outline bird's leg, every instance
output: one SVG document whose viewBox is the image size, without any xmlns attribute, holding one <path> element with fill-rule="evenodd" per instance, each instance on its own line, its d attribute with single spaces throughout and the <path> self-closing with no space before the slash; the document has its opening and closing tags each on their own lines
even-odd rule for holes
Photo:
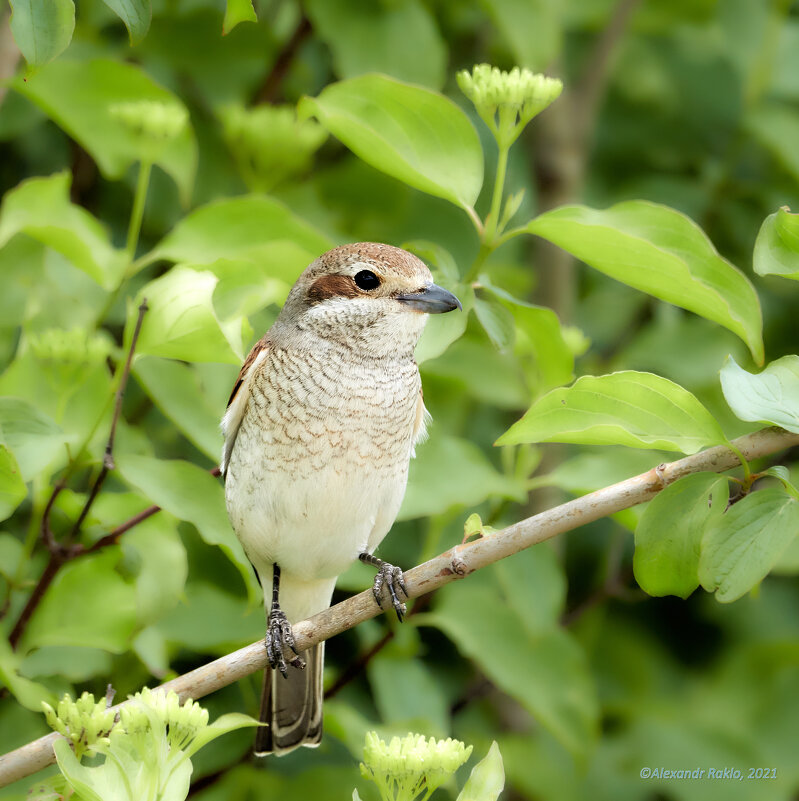
<svg viewBox="0 0 799 801">
<path fill-rule="evenodd" d="M 286 647 L 291 648 L 295 655 L 289 662 L 294 667 L 305 668 L 305 663 L 297 654 L 292 628 L 285 614 L 280 608 L 279 601 L 280 567 L 274 563 L 273 570 L 273 579 L 272 602 L 268 618 L 265 642 L 268 660 L 271 667 L 280 671 L 283 676 L 287 677 Z"/>
<path fill-rule="evenodd" d="M 407 598 L 408 595 L 403 576 L 403 571 L 398 567 L 384 561 L 365 551 L 359 555 L 359 560 L 378 569 L 373 586 L 373 592 L 376 603 L 382 610 L 382 593 L 384 585 L 389 589 L 392 605 L 401 623 L 406 612 L 406 605 L 397 597 L 400 590 Z"/>
</svg>

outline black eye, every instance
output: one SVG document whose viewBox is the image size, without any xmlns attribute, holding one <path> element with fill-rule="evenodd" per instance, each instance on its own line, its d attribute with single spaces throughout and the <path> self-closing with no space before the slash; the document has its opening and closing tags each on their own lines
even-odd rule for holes
<svg viewBox="0 0 799 801">
<path fill-rule="evenodd" d="M 355 284 L 362 290 L 373 290 L 380 286 L 381 281 L 377 275 L 368 270 L 361 270 L 354 277 Z"/>
</svg>

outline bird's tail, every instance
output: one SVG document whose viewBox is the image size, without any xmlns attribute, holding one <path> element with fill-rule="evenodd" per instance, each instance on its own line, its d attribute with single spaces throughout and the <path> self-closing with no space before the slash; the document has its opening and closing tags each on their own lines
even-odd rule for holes
<svg viewBox="0 0 799 801">
<path fill-rule="evenodd" d="M 310 747 L 318 746 L 322 736 L 323 672 L 324 643 L 318 643 L 302 654 L 307 666 L 303 670 L 290 667 L 286 679 L 267 666 L 265 671 L 260 714 L 260 721 L 269 724 L 256 730 L 255 755 L 260 756 L 271 754 L 280 755 L 285 754 L 302 745 Z"/>
</svg>

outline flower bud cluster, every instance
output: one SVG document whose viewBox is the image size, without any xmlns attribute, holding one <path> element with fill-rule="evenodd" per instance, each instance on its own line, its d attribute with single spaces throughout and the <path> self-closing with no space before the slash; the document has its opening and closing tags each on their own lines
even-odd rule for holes
<svg viewBox="0 0 799 801">
<path fill-rule="evenodd" d="M 471 73 L 464 70 L 457 74 L 458 85 L 466 96 L 471 100 L 480 115 L 498 139 L 509 145 L 516 138 L 527 123 L 556 99 L 561 93 L 563 86 L 560 80 L 517 67 L 508 72 L 486 64 L 475 65 Z"/>
<path fill-rule="evenodd" d="M 148 151 L 145 155 L 149 158 L 155 158 L 159 150 L 182 134 L 188 123 L 188 113 L 185 107 L 174 101 L 141 100 L 140 101 L 122 102 L 113 104 L 108 108 L 111 116 L 121 122 Z"/>
<path fill-rule="evenodd" d="M 85 329 L 75 328 L 68 330 L 53 328 L 31 335 L 28 341 L 33 354 L 40 360 L 52 361 L 67 364 L 94 365 L 104 362 L 112 350 L 112 343 L 109 337 L 102 333 L 96 334 L 89 334 Z"/>
<path fill-rule="evenodd" d="M 48 725 L 70 741 L 78 758 L 87 751 L 97 751 L 108 745 L 110 732 L 115 728 L 115 713 L 107 708 L 104 699 L 96 703 L 93 694 L 85 692 L 74 702 L 68 694 L 64 695 L 55 709 L 43 701 L 42 705 Z"/>
</svg>

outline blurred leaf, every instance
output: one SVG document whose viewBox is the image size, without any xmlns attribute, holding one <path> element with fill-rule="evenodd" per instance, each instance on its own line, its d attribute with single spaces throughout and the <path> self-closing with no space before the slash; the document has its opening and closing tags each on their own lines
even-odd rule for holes
<svg viewBox="0 0 799 801">
<path fill-rule="evenodd" d="M 12 11 L 10 22 L 10 28 L 17 46 L 27 62 L 33 67 L 39 67 L 51 61 L 67 48 L 72 38 L 75 24 L 75 7 L 72 0 L 47 0 L 41 3 L 34 0 L 14 0 L 10 3 Z"/>
<path fill-rule="evenodd" d="M 0 683 L 5 686 L 22 706 L 35 712 L 42 712 L 42 700 L 52 705 L 56 703 L 55 696 L 45 687 L 20 675 L 18 669 L 21 659 L 20 655 L 14 652 L 5 636 L 0 636 Z"/>
<path fill-rule="evenodd" d="M 703 587 L 710 592 L 716 592 L 717 601 L 728 603 L 736 600 L 749 591 L 766 576 L 799 532 L 799 501 L 789 495 L 781 488 L 768 488 L 750 493 L 731 507 L 708 528 L 702 541 L 699 569 L 699 577 Z"/>
<path fill-rule="evenodd" d="M 476 297 L 474 304 L 475 314 L 492 343 L 501 351 L 507 350 L 515 341 L 515 329 L 514 318 L 510 311 L 497 300 L 491 296 L 487 298 Z"/>
<path fill-rule="evenodd" d="M 555 389 L 534 403 L 526 415 L 497 440 L 498 445 L 518 444 L 528 442 L 568 442 L 580 444 L 616 444 L 648 449 L 658 449 L 694 453 L 704 447 L 725 443 L 726 439 L 717 422 L 695 397 L 685 389 L 660 376 L 632 371 L 624 371 L 602 376 L 583 376 L 570 387 Z"/>
<path fill-rule="evenodd" d="M 674 209 L 645 201 L 637 200 L 620 203 L 606 210 L 596 210 L 581 206 L 565 206 L 540 215 L 528 224 L 527 231 L 543 237 L 566 250 L 596 269 L 626 284 L 712 320 L 736 333 L 748 346 L 758 364 L 763 360 L 762 323 L 759 300 L 750 282 L 739 270 L 720 256 L 702 230 L 688 218 Z"/>
<path fill-rule="evenodd" d="M 367 672 L 375 703 L 383 723 L 398 724 L 411 720 L 418 727 L 420 721 L 427 721 L 428 730 L 419 732 L 428 736 L 443 737 L 450 731 L 448 702 L 444 689 L 435 679 L 426 666 L 420 660 L 409 660 L 406 655 L 385 650 L 368 664 Z"/>
<path fill-rule="evenodd" d="M 509 497 L 521 502 L 527 495 L 522 483 L 499 473 L 476 445 L 466 440 L 448 436 L 434 429 L 429 441 L 417 447 L 417 457 L 411 461 L 408 486 L 398 518 L 402 520 L 437 514 L 457 505 L 474 506 L 491 496 Z"/>
<path fill-rule="evenodd" d="M 19 473 L 23 481 L 30 480 L 48 466 L 63 448 L 65 438 L 64 434 L 54 422 L 30 403 L 20 398 L 0 397 L 0 435 L 12 452 L 19 467 Z"/>
<path fill-rule="evenodd" d="M 720 373 L 721 383 L 725 398 L 730 407 L 741 420 L 774 424 L 794 433 L 799 433 L 799 356 L 789 355 L 770 363 L 760 374 L 752 374 L 742 369 L 730 355 Z"/>
<path fill-rule="evenodd" d="M 482 4 L 487 10 L 497 28 L 510 47 L 516 66 L 529 68 L 536 73 L 548 69 L 561 50 L 561 33 L 557 0 L 483 0 Z"/>
<path fill-rule="evenodd" d="M 225 509 L 223 488 L 219 481 L 208 473 L 195 465 L 185 461 L 156 459 L 142 456 L 126 455 L 118 460 L 117 466 L 124 480 L 153 502 L 177 517 L 194 524 L 204 541 L 212 545 L 217 545 L 240 571 L 251 600 L 259 599 L 261 591 L 254 578 L 251 565 L 230 526 Z"/>
<path fill-rule="evenodd" d="M 145 357 L 135 361 L 134 372 L 135 377 L 165 416 L 174 423 L 187 438 L 213 461 L 220 459 L 222 439 L 219 426 L 223 409 L 215 407 L 203 393 L 200 378 L 192 366 L 171 360 Z"/>
<path fill-rule="evenodd" d="M 124 265 L 124 255 L 112 247 L 108 234 L 99 221 L 84 209 L 70 202 L 69 195 L 71 176 L 67 171 L 47 177 L 28 179 L 6 194 L 0 207 L 0 249 L 15 235 L 21 232 L 62 254 L 107 290 L 114 289 L 120 282 Z"/>
<path fill-rule="evenodd" d="M 505 786 L 505 775 L 502 757 L 497 743 L 493 741 L 487 755 L 473 768 L 468 779 L 458 796 L 457 801 L 496 801 Z"/>
<path fill-rule="evenodd" d="M 426 6 L 419 0 L 402 0 L 385 5 L 365 3 L 354 0 L 310 0 L 306 5 L 306 11 L 312 22 L 314 30 L 331 51 L 337 75 L 341 78 L 352 78 L 367 72 L 380 72 L 398 79 L 440 89 L 444 83 L 447 54 L 444 42 L 436 27 L 435 20 Z"/>
<path fill-rule="evenodd" d="M 799 281 L 799 214 L 792 214 L 787 207 L 783 207 L 776 212 L 766 217 L 760 229 L 755 244 L 753 259 L 754 271 L 760 275 L 777 275 Z"/>
<path fill-rule="evenodd" d="M 176 96 L 158 85 L 140 68 L 131 64 L 101 59 L 88 61 L 63 61 L 44 67 L 33 77 L 24 82 L 17 77 L 11 84 L 12 88 L 24 95 L 41 108 L 92 156 L 105 176 L 113 180 L 122 178 L 131 164 L 145 156 L 140 142 L 121 120 L 109 113 L 111 105 L 127 102 L 151 100 L 183 105 Z M 197 144 L 191 129 L 188 125 L 179 136 L 170 142 L 154 161 L 177 183 L 184 203 L 188 204 L 192 190 L 197 161 Z"/>
<path fill-rule="evenodd" d="M 221 259 L 246 258 L 263 261 L 270 275 L 293 282 L 301 270 L 314 258 L 333 246 L 329 240 L 279 202 L 266 196 L 247 195 L 213 202 L 199 208 L 181 220 L 178 224 L 146 258 L 148 263 L 159 259 L 208 265 Z"/>
<path fill-rule="evenodd" d="M 675 595 L 685 599 L 699 586 L 698 570 L 702 537 L 709 526 L 717 522 L 726 509 L 729 495 L 728 478 L 703 472 L 686 476 L 666 487 L 650 501 L 635 531 L 635 550 L 633 563 L 635 578 L 643 590 L 652 596 Z"/>
<path fill-rule="evenodd" d="M 27 494 L 27 489 L 25 483 L 20 474 L 20 469 L 13 455 L 5 445 L 0 442 L 0 521 L 7 519 L 25 498 Z M 0 437 L 2 437 L 2 423 L 0 423 Z M 0 546 L 0 556 L 3 550 Z M 0 564 L 4 561 L 0 558 Z"/>
<path fill-rule="evenodd" d="M 120 18 L 127 28 L 131 45 L 138 44 L 145 36 L 149 30 L 152 14 L 151 4 L 150 0 L 102 0 L 106 5 Z"/>
<path fill-rule="evenodd" d="M 210 742 L 222 735 L 245 727 L 255 727 L 259 725 L 259 721 L 247 715 L 240 713 L 229 713 L 221 716 L 199 732 L 185 750 L 186 755 L 190 757 Z"/>
<path fill-rule="evenodd" d="M 20 674 L 29 677 L 39 677 L 60 676 L 72 682 L 84 682 L 94 677 L 107 675 L 111 672 L 112 664 L 111 656 L 107 651 L 96 648 L 73 646 L 50 646 L 39 648 L 28 654 L 20 664 Z"/>
<path fill-rule="evenodd" d="M 10 534 L 4 533 L 0 533 L 0 575 L 10 579 L 14 578 L 23 556 L 24 552 L 22 542 Z"/>
<path fill-rule="evenodd" d="M 104 649 L 113 653 L 122 653 L 128 648 L 136 623 L 136 605 L 134 588 L 125 582 L 115 570 L 121 554 L 119 547 L 111 546 L 94 554 L 79 558 L 63 566 L 56 576 L 33 615 L 23 635 L 20 649 L 25 652 L 37 647 L 52 645 L 84 646 Z"/>
<path fill-rule="evenodd" d="M 784 104 L 769 103 L 760 105 L 751 112 L 747 120 L 747 126 L 752 135 L 766 148 L 770 151 L 795 180 L 799 182 L 799 152 L 793 145 L 799 137 L 799 116 L 794 107 Z"/>
<path fill-rule="evenodd" d="M 554 626 L 536 636 L 529 633 L 522 618 L 508 603 L 508 597 L 487 568 L 471 576 L 468 581 L 449 584 L 437 593 L 433 612 L 419 615 L 417 623 L 439 627 L 451 639 L 462 653 L 472 659 L 492 682 L 519 702 L 575 756 L 584 757 L 589 751 L 595 736 L 598 711 L 596 698 L 584 652 L 568 632 Z"/>
<path fill-rule="evenodd" d="M 300 114 L 315 117 L 362 160 L 413 187 L 466 208 L 471 207 L 477 199 L 483 180 L 483 157 L 478 135 L 468 118 L 451 100 L 434 92 L 380 75 L 367 75 L 330 85 L 316 98 L 304 97 L 299 106 Z"/>
<path fill-rule="evenodd" d="M 244 321 L 241 317 L 225 321 L 220 320 L 213 305 L 213 295 L 219 279 L 210 271 L 193 270 L 183 266 L 175 266 L 164 275 L 150 282 L 141 289 L 138 298 L 146 298 L 148 306 L 143 322 L 136 349 L 137 354 L 158 356 L 189 361 L 202 361 L 240 363 L 243 359 L 242 325 Z M 132 332 L 138 313 L 137 304 L 130 304 L 128 318 L 128 330 Z"/>
<path fill-rule="evenodd" d="M 226 9 L 224 17 L 222 30 L 223 35 L 227 35 L 239 24 L 243 22 L 257 22 L 257 16 L 252 4 L 252 0 L 226 0 Z"/>
</svg>

